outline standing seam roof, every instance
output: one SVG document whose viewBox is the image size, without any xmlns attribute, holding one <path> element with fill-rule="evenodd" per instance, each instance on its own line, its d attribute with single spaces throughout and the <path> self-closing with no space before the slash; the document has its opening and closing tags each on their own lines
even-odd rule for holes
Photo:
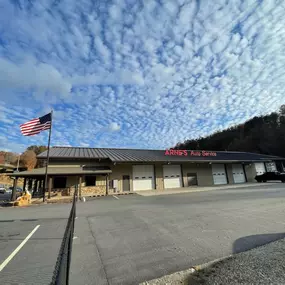
<svg viewBox="0 0 285 285">
<path fill-rule="evenodd" d="M 285 159 L 280 157 L 260 154 L 255 153 L 235 152 L 217 151 L 217 156 L 164 156 L 164 150 L 148 150 L 132 149 L 128 149 L 90 148 L 66 147 L 52 147 L 50 150 L 50 158 L 68 158 L 66 159 L 79 158 L 97 159 L 101 158 L 104 159 L 109 159 L 114 162 L 122 162 L 135 161 L 139 162 L 150 161 L 160 161 L 165 162 L 170 161 L 222 161 L 226 160 L 239 161 L 259 161 L 268 160 L 266 161 L 275 160 L 285 160 Z M 45 158 L 48 152 L 46 151 L 37 156 L 40 158 Z"/>
</svg>

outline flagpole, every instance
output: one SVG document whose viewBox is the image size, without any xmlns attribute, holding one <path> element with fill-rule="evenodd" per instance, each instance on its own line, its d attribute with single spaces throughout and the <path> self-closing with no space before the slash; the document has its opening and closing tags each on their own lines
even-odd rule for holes
<svg viewBox="0 0 285 285">
<path fill-rule="evenodd" d="M 45 172 L 45 181 L 43 193 L 43 203 L 45 200 L 45 194 L 48 187 L 48 171 L 49 159 L 50 143 L 51 138 L 52 124 L 52 120 L 53 110 L 51 110 L 51 122 L 49 132 L 48 144 L 47 155 L 46 165 Z M 51 197 L 49 196 L 48 196 L 49 199 Z M 50 193 L 48 194 L 50 195 Z"/>
</svg>

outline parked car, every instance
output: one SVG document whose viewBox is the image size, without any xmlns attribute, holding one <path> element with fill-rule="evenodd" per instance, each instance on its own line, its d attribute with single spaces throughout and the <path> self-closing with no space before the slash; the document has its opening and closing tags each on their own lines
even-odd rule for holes
<svg viewBox="0 0 285 285">
<path fill-rule="evenodd" d="M 256 181 L 259 182 L 266 182 L 270 180 L 273 181 L 280 181 L 284 183 L 285 183 L 285 173 L 281 173 L 277 171 L 273 172 L 268 172 L 264 173 L 261 175 L 257 175 L 255 178 Z"/>
<path fill-rule="evenodd" d="M 0 185 L 0 192 L 1 194 L 5 194 L 6 193 L 6 189 L 5 185 L 1 184 Z"/>
<path fill-rule="evenodd" d="M 16 192 L 21 193 L 23 192 L 23 189 L 19 187 L 17 187 L 16 190 Z M 13 186 L 12 186 L 8 188 L 10 194 L 11 192 L 12 194 L 13 188 Z"/>
<path fill-rule="evenodd" d="M 10 187 L 6 189 L 6 193 L 7 193 L 11 194 L 12 192 L 12 191 L 11 187 Z"/>
</svg>

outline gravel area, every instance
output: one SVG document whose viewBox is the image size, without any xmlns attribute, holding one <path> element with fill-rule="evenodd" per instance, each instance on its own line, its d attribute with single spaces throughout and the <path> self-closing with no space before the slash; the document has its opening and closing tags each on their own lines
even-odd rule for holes
<svg viewBox="0 0 285 285">
<path fill-rule="evenodd" d="M 229 284 L 285 284 L 285 260 L 284 256 L 285 244 L 285 239 L 284 239 L 241 253 L 235 255 L 227 259 L 218 262 L 189 276 L 188 285 L 207 284 L 215 285 L 214 284 L 224 285 Z"/>
<path fill-rule="evenodd" d="M 195 267 L 198 268 L 203 268 L 195 272 L 193 268 L 168 275 L 152 280 L 141 283 L 140 285 L 236 285 L 259 284 L 285 284 L 285 276 L 284 272 L 285 268 L 285 260 L 284 256 L 285 242 L 285 238 L 254 249 L 234 255 L 216 262 L 212 262 Z"/>
</svg>

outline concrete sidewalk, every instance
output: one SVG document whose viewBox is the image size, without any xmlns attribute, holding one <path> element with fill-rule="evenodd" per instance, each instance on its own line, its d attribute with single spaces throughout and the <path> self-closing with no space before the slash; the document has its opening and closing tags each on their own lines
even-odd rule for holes
<svg viewBox="0 0 285 285">
<path fill-rule="evenodd" d="M 151 190 L 137 191 L 136 194 L 143 196 L 149 196 L 164 195 L 177 194 L 182 193 L 201 192 L 215 190 L 224 190 L 242 188 L 247 188 L 258 187 L 266 185 L 275 185 L 280 183 L 278 182 L 269 182 L 267 183 L 248 183 L 229 185 L 221 185 L 205 187 L 195 186 L 189 187 L 177 188 L 161 190 Z"/>
</svg>

